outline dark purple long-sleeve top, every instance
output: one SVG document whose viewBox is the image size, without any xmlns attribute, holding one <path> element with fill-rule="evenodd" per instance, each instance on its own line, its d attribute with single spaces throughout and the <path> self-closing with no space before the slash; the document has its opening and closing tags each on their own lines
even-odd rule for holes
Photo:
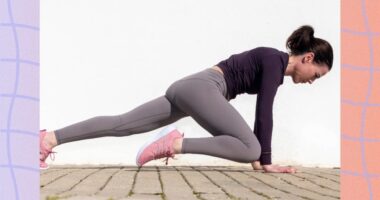
<svg viewBox="0 0 380 200">
<path fill-rule="evenodd" d="M 288 54 L 273 48 L 263 47 L 259 47 L 241 53 L 232 55 L 227 59 L 220 62 L 216 65 L 223 71 L 227 86 L 229 99 L 233 99 L 238 95 L 244 93 L 253 94 L 257 94 L 256 112 L 255 116 L 254 133 L 257 137 L 261 145 L 262 153 L 261 151 L 260 161 L 262 165 L 271 164 L 271 146 L 273 123 L 273 116 L 272 112 L 274 99 L 278 88 L 283 82 L 284 77 L 289 58 Z"/>
</svg>

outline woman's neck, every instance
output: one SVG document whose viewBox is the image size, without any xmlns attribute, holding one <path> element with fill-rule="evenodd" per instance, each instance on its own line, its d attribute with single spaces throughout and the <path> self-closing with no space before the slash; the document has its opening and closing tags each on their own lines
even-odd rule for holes
<svg viewBox="0 0 380 200">
<path fill-rule="evenodd" d="M 285 76 L 291 76 L 293 74 L 296 61 L 296 57 L 292 55 L 289 55 L 289 59 L 287 67 L 285 72 Z"/>
</svg>

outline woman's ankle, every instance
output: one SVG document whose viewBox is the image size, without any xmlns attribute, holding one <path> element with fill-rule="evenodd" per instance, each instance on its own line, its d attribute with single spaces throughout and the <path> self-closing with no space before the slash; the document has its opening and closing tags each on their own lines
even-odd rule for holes
<svg viewBox="0 0 380 200">
<path fill-rule="evenodd" d="M 182 152 L 182 146 L 183 138 L 178 138 L 174 140 L 173 145 L 174 153 L 177 154 L 181 154 Z"/>
<path fill-rule="evenodd" d="M 44 137 L 46 147 L 50 149 L 55 148 L 53 147 L 57 146 L 57 142 L 54 131 L 49 131 L 51 132 L 47 132 L 45 138 Z"/>
</svg>

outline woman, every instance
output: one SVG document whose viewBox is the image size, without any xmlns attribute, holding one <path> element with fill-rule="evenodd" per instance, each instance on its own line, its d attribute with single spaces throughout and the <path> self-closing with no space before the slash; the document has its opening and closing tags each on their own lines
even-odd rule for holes
<svg viewBox="0 0 380 200">
<path fill-rule="evenodd" d="M 331 45 L 325 40 L 314 37 L 314 29 L 310 26 L 301 26 L 290 35 L 286 42 L 286 46 L 290 50 L 290 54 L 271 48 L 261 47 L 233 55 L 214 66 L 176 81 L 167 89 L 166 94 L 123 114 L 116 116 L 99 116 L 56 130 L 48 132 L 44 130 L 40 131 L 40 168 L 45 170 L 48 166 L 45 161 L 55 146 L 65 143 L 86 139 L 108 136 L 126 136 L 150 131 L 170 124 L 182 118 L 190 116 L 214 137 L 204 138 L 185 138 L 174 126 L 169 126 L 147 142 L 140 150 L 136 159 L 137 166 L 141 166 L 152 160 L 164 157 L 168 158 L 180 153 L 188 153 L 209 155 L 244 163 L 251 163 L 254 169 L 262 169 L 266 172 L 295 173 L 295 168 L 276 165 L 272 165 L 271 158 L 272 114 L 273 102 L 278 88 L 283 82 L 284 76 L 291 76 L 294 83 L 312 83 L 317 79 L 323 76 L 331 70 L 333 61 L 333 51 Z M 229 102 L 241 93 L 257 94 L 254 130 L 252 131 L 245 121 Z"/>
</svg>

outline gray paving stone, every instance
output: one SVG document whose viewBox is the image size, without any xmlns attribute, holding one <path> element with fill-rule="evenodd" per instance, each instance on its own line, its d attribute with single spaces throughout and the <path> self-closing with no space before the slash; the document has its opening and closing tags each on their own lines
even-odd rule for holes
<svg viewBox="0 0 380 200">
<path fill-rule="evenodd" d="M 200 194 L 200 198 L 202 199 L 209 200 L 228 200 L 232 198 L 229 198 L 226 194 L 222 193 L 212 194 L 214 193 L 208 193 L 206 194 Z"/>
<path fill-rule="evenodd" d="M 72 189 L 76 184 L 80 183 L 80 181 L 84 179 L 91 174 L 99 170 L 100 169 L 86 169 L 82 170 L 78 170 L 68 174 L 65 176 L 43 187 L 43 191 L 47 193 L 55 195 L 59 195 L 59 194 Z"/>
<path fill-rule="evenodd" d="M 108 183 L 97 195 L 111 197 L 115 199 L 126 197 L 130 192 L 132 188 L 134 177 L 136 173 L 136 169 L 132 170 L 131 171 L 128 167 L 127 169 L 124 168 L 112 176 Z"/>
<path fill-rule="evenodd" d="M 284 199 L 299 200 L 303 200 L 303 199 L 297 196 L 287 193 L 281 191 L 268 186 L 269 185 L 264 184 L 256 179 L 245 174 L 241 172 L 227 172 L 229 171 L 225 172 L 225 173 L 234 178 L 238 180 L 241 184 L 254 190 L 261 193 L 271 199 Z"/>
<path fill-rule="evenodd" d="M 326 196 L 334 198 L 339 199 L 339 192 L 326 188 L 322 187 L 321 186 L 306 180 L 307 179 L 300 178 L 296 176 L 290 175 L 292 174 L 286 174 L 274 173 L 270 175 L 276 177 L 277 177 L 286 182 L 289 184 L 294 185 L 297 187 L 316 193 L 317 193 L 323 196 Z"/>
<path fill-rule="evenodd" d="M 301 171 L 310 171 L 318 173 L 323 173 L 332 175 L 337 176 L 339 177 L 340 175 L 340 169 L 325 168 L 313 167 L 299 167 L 297 168 Z"/>
<path fill-rule="evenodd" d="M 322 168 L 305 168 L 309 170 L 312 169 L 312 171 L 317 172 L 321 172 L 332 175 L 339 176 L 340 176 L 340 169 L 323 168 Z"/>
<path fill-rule="evenodd" d="M 158 174 L 156 170 L 153 171 L 151 170 L 147 171 L 140 171 L 137 175 L 134 189 L 133 190 L 134 193 L 147 194 L 153 194 L 162 193 L 161 186 L 160 182 L 159 181 Z"/>
<path fill-rule="evenodd" d="M 121 200 L 162 200 L 162 199 L 161 195 L 156 195 L 140 194 L 135 194 L 129 197 L 120 199 Z"/>
<path fill-rule="evenodd" d="M 227 192 L 227 195 L 230 195 L 236 198 L 245 199 L 256 199 L 254 200 L 268 199 L 263 196 L 261 196 L 244 187 L 243 187 L 228 177 L 217 171 L 203 171 L 205 172 L 201 172 L 215 183 L 215 184 L 220 186 L 223 190 Z"/>
<path fill-rule="evenodd" d="M 225 194 L 221 189 L 211 182 L 202 174 L 201 173 L 190 168 L 192 171 L 187 170 L 185 171 L 181 171 L 183 170 L 179 169 L 182 174 L 186 177 L 187 181 L 191 184 L 193 188 L 196 193 L 206 193 L 221 194 Z"/>
<path fill-rule="evenodd" d="M 116 172 L 120 170 L 121 169 L 110 168 L 112 169 L 102 169 L 81 180 L 75 187 L 68 191 L 61 193 L 60 196 L 83 195 L 88 196 L 93 195 L 100 191 L 105 185 L 110 177 Z"/>
<path fill-rule="evenodd" d="M 44 187 L 49 184 L 64 176 L 69 175 L 67 174 L 74 172 L 72 171 L 77 171 L 81 169 L 64 169 L 62 170 L 54 170 L 50 171 L 50 173 L 45 172 L 40 178 L 40 187 Z"/>
<path fill-rule="evenodd" d="M 146 200 L 177 200 L 198 199 L 202 200 L 247 199 L 286 199 L 297 200 L 301 199 L 326 200 L 335 200 L 340 198 L 339 193 L 340 186 L 339 177 L 339 170 L 335 169 L 297 167 L 300 173 L 290 174 L 263 173 L 262 171 L 255 171 L 248 165 L 236 166 L 182 166 L 172 167 L 162 166 L 158 167 L 154 166 L 139 168 L 135 166 L 123 166 L 88 165 L 84 166 L 58 166 L 42 171 L 40 184 L 41 190 L 40 200 L 46 200 L 46 197 L 59 197 L 59 199 L 82 200 L 92 199 L 97 200 L 141 199 Z"/>
<path fill-rule="evenodd" d="M 197 199 L 195 195 L 194 196 L 193 191 L 178 172 L 174 169 L 174 171 L 159 171 L 163 186 L 163 191 L 165 195 L 165 199 L 168 200 L 180 200 L 178 199 L 185 200 L 195 200 Z"/>
<path fill-rule="evenodd" d="M 301 198 L 330 200 L 334 199 L 336 198 L 332 198 L 321 195 L 314 192 L 307 191 L 293 185 L 289 184 L 286 182 L 277 177 L 274 177 L 270 175 L 272 173 L 268 173 L 248 172 L 243 172 L 249 175 L 253 176 L 258 179 L 267 184 L 272 186 L 272 187 L 287 193 L 290 193 L 297 196 L 301 197 Z"/>
<path fill-rule="evenodd" d="M 304 173 L 310 174 L 318 177 L 328 179 L 334 182 L 339 183 L 340 181 L 340 177 L 339 175 L 335 175 L 326 170 L 311 170 L 308 169 L 304 170 Z"/>
<path fill-rule="evenodd" d="M 49 169 L 45 170 L 41 170 L 40 174 L 43 175 L 51 173 L 56 171 L 60 171 L 62 169 Z"/>
<path fill-rule="evenodd" d="M 67 198 L 63 198 L 66 200 L 109 200 L 109 198 L 105 197 L 93 196 L 89 196 L 80 195 L 76 196 L 72 196 Z"/>
<path fill-rule="evenodd" d="M 143 171 L 152 171 L 157 172 L 157 167 L 155 166 L 143 166 L 145 167 L 141 167 L 140 169 L 141 173 Z M 165 170 L 166 167 L 162 167 L 162 170 Z"/>
<path fill-rule="evenodd" d="M 325 187 L 330 189 L 334 191 L 340 192 L 340 183 L 327 178 L 323 178 L 319 176 L 308 173 L 297 173 L 292 175 L 294 175 L 294 176 L 306 179 L 306 180 L 314 183 L 321 186 L 321 187 Z"/>
</svg>

